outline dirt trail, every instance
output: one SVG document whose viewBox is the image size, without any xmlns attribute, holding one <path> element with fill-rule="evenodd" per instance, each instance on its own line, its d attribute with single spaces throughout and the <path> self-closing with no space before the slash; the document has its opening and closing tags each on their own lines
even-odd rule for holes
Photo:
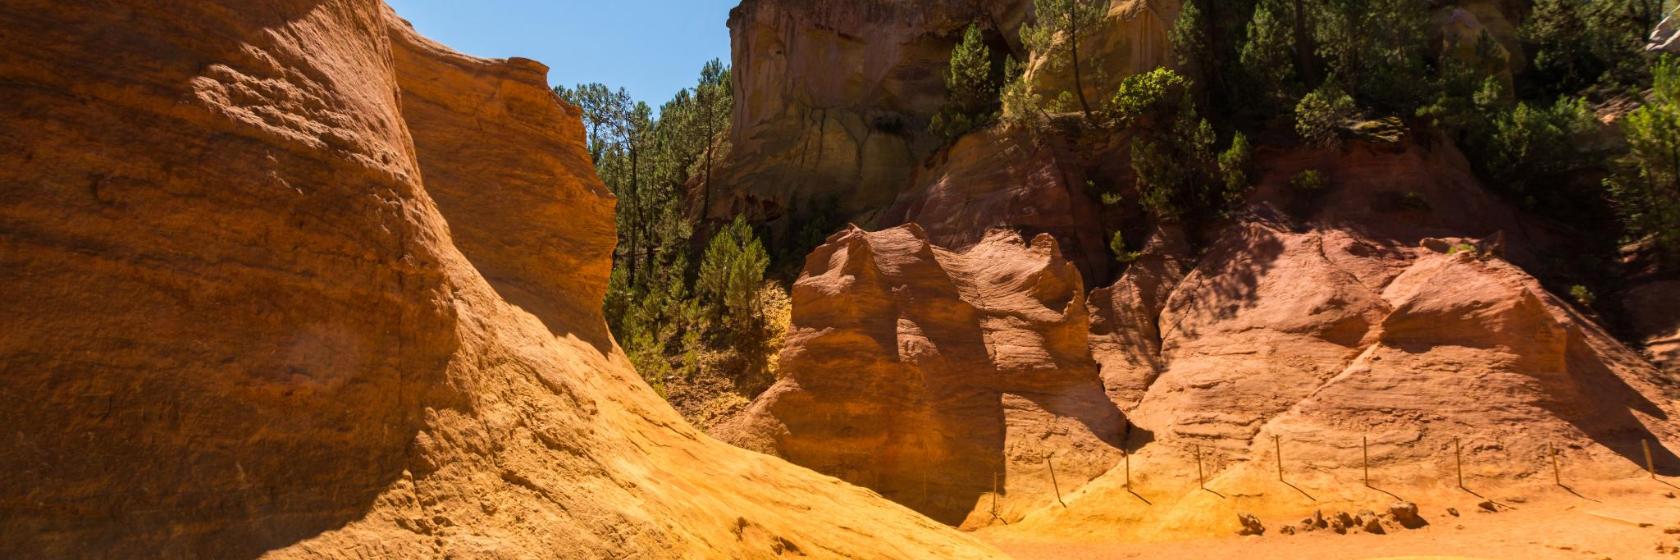
<svg viewBox="0 0 1680 560">
<path fill-rule="evenodd" d="M 1342 535 L 1326 530 L 1287 535 L 1278 531 L 1286 524 L 1293 524 L 1316 508 L 1328 515 L 1335 511 L 1378 510 L 1379 501 L 1327 500 L 1301 510 L 1301 516 L 1261 515 L 1268 531 L 1262 536 L 1242 537 L 1234 536 L 1168 540 L 1105 537 L 1102 533 L 1114 527 L 1095 527 L 1085 536 L 1035 537 L 1013 528 L 995 527 L 978 532 L 982 538 L 1018 559 L 1179 559 L 1240 558 L 1244 560 L 1302 559 L 1308 558 L 1349 559 L 1449 558 L 1546 560 L 1680 558 L 1680 499 L 1672 497 L 1680 491 L 1672 482 L 1644 479 L 1591 485 L 1567 490 L 1554 486 L 1515 487 L 1484 494 L 1500 504 L 1498 513 L 1484 512 L 1477 505 L 1483 498 L 1455 489 L 1440 489 L 1415 498 L 1428 525 L 1414 530 L 1395 529 L 1384 535 L 1353 533 Z M 1457 509 L 1459 516 L 1448 515 L 1447 508 Z M 1233 531 L 1237 525 L 1235 518 L 1227 521 Z"/>
</svg>

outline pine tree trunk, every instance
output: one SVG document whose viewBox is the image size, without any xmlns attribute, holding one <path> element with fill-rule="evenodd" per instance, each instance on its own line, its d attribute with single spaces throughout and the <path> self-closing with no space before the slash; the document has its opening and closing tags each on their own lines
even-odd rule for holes
<svg viewBox="0 0 1680 560">
<path fill-rule="evenodd" d="M 1090 121 L 1092 114 L 1091 109 L 1084 92 L 1079 57 L 1078 38 L 1079 32 L 1076 15 L 1070 14 L 1070 46 L 1076 92 L 1085 118 Z"/>
<path fill-rule="evenodd" d="M 640 226 L 641 218 L 638 210 L 645 205 L 641 203 L 642 194 L 639 185 L 639 150 L 632 145 L 630 152 L 630 170 L 631 178 L 629 190 L 632 194 L 630 202 L 631 206 L 630 211 L 626 214 L 632 217 L 633 223 L 627 224 L 630 231 L 630 253 L 628 261 L 628 278 L 631 285 L 636 285 L 638 253 L 641 247 L 642 239 Z"/>
<path fill-rule="evenodd" d="M 1298 70 L 1308 90 L 1319 86 L 1315 70 L 1312 66 L 1311 55 L 1312 50 L 1307 16 L 1305 8 L 1305 0 L 1294 0 L 1294 39 Z"/>
</svg>

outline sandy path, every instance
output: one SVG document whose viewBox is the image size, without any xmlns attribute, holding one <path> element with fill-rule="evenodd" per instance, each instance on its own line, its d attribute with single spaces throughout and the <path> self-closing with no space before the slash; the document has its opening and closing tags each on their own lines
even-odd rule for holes
<svg viewBox="0 0 1680 560">
<path fill-rule="evenodd" d="M 1423 512 L 1432 525 L 1416 530 L 1399 530 L 1387 535 L 1356 534 L 1340 535 L 1326 531 L 1283 536 L 1272 525 L 1265 536 L 1214 538 L 1161 542 L 1059 542 L 994 531 L 980 531 L 979 536 L 1019 559 L 1211 559 L 1234 558 L 1244 560 L 1302 559 L 1450 558 L 1550 560 L 1680 558 L 1680 499 L 1667 497 L 1669 490 L 1661 489 L 1636 493 L 1597 494 L 1583 490 L 1584 498 L 1560 493 L 1546 495 L 1497 513 L 1481 513 L 1472 505 L 1455 505 L 1461 516 L 1446 515 L 1444 504 L 1424 505 Z"/>
</svg>

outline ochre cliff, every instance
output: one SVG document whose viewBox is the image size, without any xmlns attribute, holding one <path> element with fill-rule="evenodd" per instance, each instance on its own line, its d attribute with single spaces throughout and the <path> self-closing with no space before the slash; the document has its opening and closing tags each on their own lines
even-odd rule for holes
<svg viewBox="0 0 1680 560">
<path fill-rule="evenodd" d="M 718 429 L 730 441 L 767 452 L 868 487 L 944 522 L 983 525 L 995 517 L 1018 519 L 1025 508 L 1053 499 L 1056 483 L 1069 490 L 1116 465 L 1127 431 L 1124 418 L 1105 396 L 1086 345 L 1085 292 L 1077 270 L 1061 256 L 1053 238 L 1042 234 L 1027 242 L 1012 231 L 996 230 L 963 252 L 951 251 L 932 244 L 923 229 L 913 224 L 871 233 L 853 227 L 833 236 L 807 258 L 805 270 L 794 287 L 792 328 L 780 363 L 785 376 L 730 425 Z M 992 508 L 992 492 L 1035 497 Z"/>
<path fill-rule="evenodd" d="M 74 3 L 23 0 L 0 7 L 0 177 L 0 418 L 9 427 L 0 463 L 0 557 L 760 557 L 784 554 L 868 557 L 992 557 L 989 547 L 868 492 L 775 459 L 722 445 L 691 429 L 642 382 L 600 325 L 614 202 L 586 164 L 577 112 L 548 93 L 541 64 L 466 58 L 419 38 L 376 0 L 205 1 L 164 6 L 138 2 Z"/>
<path fill-rule="evenodd" d="M 746 0 L 730 13 L 735 101 L 730 153 L 711 178 L 715 190 L 703 215 L 722 220 L 743 212 L 756 221 L 777 221 L 778 227 L 789 227 L 781 218 L 803 219 L 816 211 L 834 211 L 844 218 L 885 208 L 907 184 L 913 170 L 939 143 L 924 130 L 945 99 L 944 73 L 951 50 L 971 22 L 992 31 L 987 35 L 999 50 L 1006 49 L 1031 6 L 1027 0 L 871 0 L 836 2 Z"/>
</svg>

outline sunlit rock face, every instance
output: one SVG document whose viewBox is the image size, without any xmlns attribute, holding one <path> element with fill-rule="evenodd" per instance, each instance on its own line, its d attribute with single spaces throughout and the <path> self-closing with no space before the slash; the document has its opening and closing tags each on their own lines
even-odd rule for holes
<svg viewBox="0 0 1680 560">
<path fill-rule="evenodd" d="M 793 293 L 793 324 L 781 363 L 784 376 L 733 423 L 720 429 L 727 439 L 869 487 L 946 523 L 985 523 L 992 519 L 991 503 L 979 497 L 995 490 L 1015 497 L 996 513 L 1006 519 L 1017 518 L 1028 508 L 1055 501 L 1047 464 L 1053 460 L 1065 492 L 1115 465 L 1126 431 L 1124 418 L 1104 394 L 1086 343 L 1087 315 L 1081 278 L 1047 234 L 1026 241 L 1012 231 L 996 230 L 963 252 L 935 246 L 918 226 L 908 225 L 872 233 L 853 228 L 837 234 L 811 255 Z"/>
<path fill-rule="evenodd" d="M 572 558 L 756 557 L 813 552 L 855 557 L 996 557 L 985 545 L 859 488 L 711 440 L 688 426 L 643 383 L 607 334 L 599 311 L 614 240 L 612 198 L 589 166 L 578 112 L 550 94 L 541 63 L 467 58 L 422 38 L 374 0 L 301 0 L 79 3 L 22 0 L 0 6 L 0 34 L 9 39 L 0 69 L 0 414 L 8 429 L 0 463 L 0 557 L 273 558 L 567 557 Z"/>
<path fill-rule="evenodd" d="M 729 154 L 714 173 L 706 216 L 721 220 L 743 212 L 758 222 L 830 212 L 849 217 L 876 211 L 890 204 L 898 192 L 906 188 L 914 168 L 940 143 L 925 131 L 928 121 L 940 108 L 946 96 L 944 77 L 950 53 L 969 24 L 982 25 L 1001 60 L 1032 5 L 1029 0 L 874 0 L 835 2 L 747 0 L 730 12 L 735 102 Z"/>
</svg>

